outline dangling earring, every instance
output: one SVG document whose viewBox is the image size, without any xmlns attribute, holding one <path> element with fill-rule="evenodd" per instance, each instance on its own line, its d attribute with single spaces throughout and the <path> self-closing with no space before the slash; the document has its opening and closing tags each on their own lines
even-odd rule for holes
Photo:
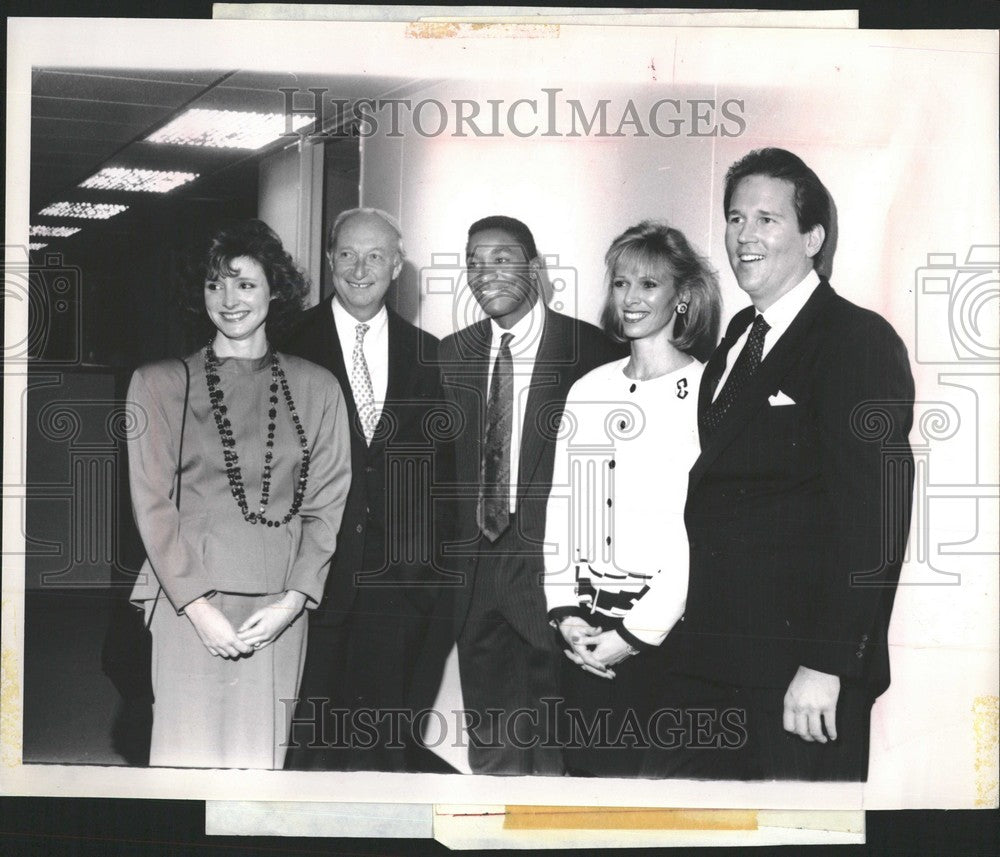
<svg viewBox="0 0 1000 857">
<path fill-rule="evenodd" d="M 684 315 L 688 310 L 689 306 L 686 301 L 680 301 L 676 306 L 675 310 L 678 315 Z"/>
</svg>

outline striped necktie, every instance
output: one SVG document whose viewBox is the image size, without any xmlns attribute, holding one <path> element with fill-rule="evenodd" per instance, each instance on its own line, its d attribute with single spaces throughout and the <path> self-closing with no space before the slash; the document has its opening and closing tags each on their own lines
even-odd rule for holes
<svg viewBox="0 0 1000 857">
<path fill-rule="evenodd" d="M 513 389 L 513 368 L 510 344 L 514 334 L 506 333 L 501 336 L 501 343 L 495 361 L 487 408 L 486 427 L 482 452 L 479 495 L 477 505 L 477 523 L 482 533 L 492 542 L 496 541 L 509 525 L 510 489 L 510 458 L 512 427 Z"/>
</svg>

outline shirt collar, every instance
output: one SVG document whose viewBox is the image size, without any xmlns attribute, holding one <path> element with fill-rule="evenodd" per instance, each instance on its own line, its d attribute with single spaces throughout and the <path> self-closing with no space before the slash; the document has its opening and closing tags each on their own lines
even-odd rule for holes
<svg viewBox="0 0 1000 857">
<path fill-rule="evenodd" d="M 373 318 L 365 322 L 360 322 L 355 318 L 343 307 L 335 296 L 331 303 L 333 316 L 337 331 L 341 339 L 350 342 L 354 342 L 356 335 L 355 331 L 358 324 L 365 323 L 370 327 L 366 334 L 366 339 L 380 336 L 387 326 L 388 314 L 384 304 Z"/>
<path fill-rule="evenodd" d="M 490 318 L 491 338 L 491 352 L 499 349 L 503 334 L 509 333 L 513 334 L 514 338 L 511 343 L 512 359 L 534 359 L 537 353 L 544 324 L 546 309 L 540 296 L 529 312 L 509 329 L 504 329 L 494 320 Z"/>
<path fill-rule="evenodd" d="M 820 279 L 815 269 L 810 269 L 805 278 L 771 305 L 764 313 L 757 313 L 764 316 L 769 326 L 769 337 L 776 341 L 778 337 L 789 327 L 820 283 Z"/>
</svg>

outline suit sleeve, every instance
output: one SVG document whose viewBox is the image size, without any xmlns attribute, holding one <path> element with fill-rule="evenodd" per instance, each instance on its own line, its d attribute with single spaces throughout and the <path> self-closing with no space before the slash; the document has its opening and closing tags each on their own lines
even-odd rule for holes
<svg viewBox="0 0 1000 857">
<path fill-rule="evenodd" d="M 817 563 L 823 570 L 814 602 L 814 629 L 800 660 L 803 666 L 848 678 L 862 678 L 873 647 L 885 646 L 886 628 L 908 534 L 913 482 L 912 456 L 907 439 L 913 420 L 914 385 L 904 344 L 886 322 L 873 314 L 866 314 L 837 337 L 823 363 L 825 370 L 817 388 L 816 421 L 829 518 L 824 528 L 828 535 L 829 562 Z"/>
<path fill-rule="evenodd" d="M 214 590 L 212 578 L 202 562 L 200 551 L 194 548 L 182 532 L 180 517 L 172 496 L 180 438 L 182 410 L 184 406 L 184 377 L 164 364 L 138 369 L 132 376 L 127 396 L 130 408 L 136 409 L 128 436 L 129 484 L 135 520 L 151 566 L 162 589 L 178 614 L 191 601 Z"/>
<path fill-rule="evenodd" d="M 338 382 L 324 371 L 324 383 L 312 395 L 324 395 L 324 405 L 311 451 L 306 493 L 300 510 L 302 533 L 298 551 L 289 573 L 286 588 L 302 592 L 309 600 L 306 605 L 313 608 L 321 601 L 351 481 L 350 441 L 346 405 Z"/>
</svg>

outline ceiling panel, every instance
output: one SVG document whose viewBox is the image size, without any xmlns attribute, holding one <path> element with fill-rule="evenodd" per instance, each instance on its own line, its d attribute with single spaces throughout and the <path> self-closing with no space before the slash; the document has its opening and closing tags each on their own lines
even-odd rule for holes
<svg viewBox="0 0 1000 857">
<path fill-rule="evenodd" d="M 69 140 L 80 139 L 92 141 L 115 141 L 122 146 L 147 128 L 147 123 L 132 123 L 116 121 L 107 121 L 95 118 L 89 119 L 57 119 L 41 117 L 32 117 L 32 136 Z"/>
<path fill-rule="evenodd" d="M 99 73 L 92 70 L 81 73 L 61 69 L 57 70 L 38 70 L 33 77 L 33 95 L 173 108 L 192 98 L 228 73 L 219 71 L 201 72 L 157 73 L 154 78 L 148 73 L 131 75 L 126 71 L 116 70 L 112 73 Z"/>
<path fill-rule="evenodd" d="M 163 116 L 164 108 L 160 106 L 140 105 L 106 101 L 96 101 L 50 96 L 33 96 L 31 109 L 33 117 L 74 120 L 88 119 L 114 123 L 140 124 L 144 126 L 159 120 Z"/>
<path fill-rule="evenodd" d="M 280 88 L 298 88 L 308 100 L 308 88 L 323 88 L 325 99 L 344 98 L 407 97 L 430 85 L 432 81 L 379 78 L 361 74 L 347 76 L 214 70 L 155 71 L 151 70 L 39 68 L 32 71 L 31 180 L 31 222 L 55 222 L 36 213 L 54 200 L 120 201 L 131 206 L 130 210 L 107 221 L 71 221 L 85 230 L 66 242 L 100 242 L 108 234 L 125 234 L 182 203 L 196 205 L 243 198 L 255 187 L 257 163 L 264 154 L 289 143 L 283 139 L 259 150 L 223 149 L 145 143 L 143 138 L 190 107 L 282 113 L 286 102 Z M 105 165 L 198 172 L 200 178 L 166 195 L 99 192 L 81 189 L 77 185 Z M 310 106 L 300 95 L 295 107 Z M 357 145 L 345 139 L 344 146 Z"/>
</svg>

